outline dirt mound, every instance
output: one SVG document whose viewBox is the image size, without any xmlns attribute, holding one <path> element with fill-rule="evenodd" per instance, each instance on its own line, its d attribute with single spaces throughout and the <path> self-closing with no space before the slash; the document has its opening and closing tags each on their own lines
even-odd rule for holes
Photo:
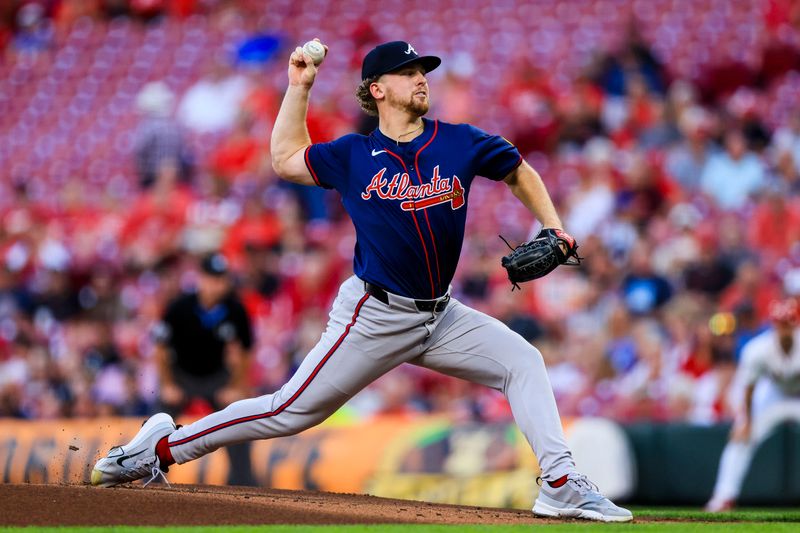
<svg viewBox="0 0 800 533">
<path fill-rule="evenodd" d="M 82 485 L 0 485 L 0 526 L 73 526 L 148 525 L 299 524 L 429 523 L 442 524 L 543 524 L 549 521 L 535 518 L 527 511 L 434 504 L 361 495 L 235 487 L 181 485 L 148 487 L 132 486 L 105 489 Z"/>
</svg>

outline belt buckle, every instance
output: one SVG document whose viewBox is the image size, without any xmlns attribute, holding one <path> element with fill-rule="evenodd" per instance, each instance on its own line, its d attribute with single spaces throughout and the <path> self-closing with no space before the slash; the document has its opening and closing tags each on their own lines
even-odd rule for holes
<svg viewBox="0 0 800 533">
<path fill-rule="evenodd" d="M 450 298 L 449 294 L 444 297 L 436 302 L 434 306 L 434 311 L 437 312 L 442 312 L 446 307 L 449 302 Z"/>
</svg>

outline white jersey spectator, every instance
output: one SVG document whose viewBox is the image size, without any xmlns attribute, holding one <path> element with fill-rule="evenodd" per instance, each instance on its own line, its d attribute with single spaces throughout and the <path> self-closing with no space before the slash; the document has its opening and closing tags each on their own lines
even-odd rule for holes
<svg viewBox="0 0 800 533">
<path fill-rule="evenodd" d="M 140 186 L 149 187 L 154 183 L 161 167 L 164 163 L 178 167 L 181 180 L 187 180 L 191 172 L 192 157 L 185 142 L 179 125 L 172 117 L 174 105 L 174 95 L 165 83 L 160 81 L 149 83 L 143 87 L 136 97 L 136 106 L 142 117 L 136 129 L 134 140 L 134 155 Z"/>
<path fill-rule="evenodd" d="M 747 150 L 745 137 L 738 131 L 731 131 L 725 135 L 725 151 L 721 153 L 712 155 L 703 169 L 700 184 L 702 191 L 711 196 L 722 210 L 735 210 L 743 206 L 748 200 L 751 195 L 761 189 L 765 182 L 765 167 L 761 159 L 755 154 Z"/>
<path fill-rule="evenodd" d="M 596 138 L 587 143 L 585 151 L 588 166 L 579 170 L 580 179 L 575 189 L 568 196 L 566 200 L 566 225 L 577 239 L 586 239 L 596 231 L 600 224 L 606 221 L 613 215 L 615 204 L 615 198 L 611 183 L 613 178 L 612 169 L 613 146 L 608 140 Z"/>
<path fill-rule="evenodd" d="M 210 133 L 227 130 L 233 126 L 241 105 L 248 92 L 248 86 L 245 78 L 231 72 L 229 67 L 223 61 L 216 61 L 209 69 L 206 75 L 189 88 L 179 104 L 178 115 L 180 122 L 188 128 L 198 133 Z"/>
<path fill-rule="evenodd" d="M 704 110 L 699 107 L 692 107 L 684 111 L 679 120 L 679 129 L 683 136 L 683 140 L 675 145 L 668 151 L 665 163 L 667 171 L 670 177 L 688 191 L 692 192 L 697 190 L 704 169 L 712 155 L 718 150 L 709 138 L 708 128 L 710 120 Z"/>
</svg>

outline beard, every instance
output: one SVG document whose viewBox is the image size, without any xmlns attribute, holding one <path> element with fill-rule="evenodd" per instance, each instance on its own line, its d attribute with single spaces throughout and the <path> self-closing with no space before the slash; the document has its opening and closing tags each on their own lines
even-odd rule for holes
<svg viewBox="0 0 800 533">
<path fill-rule="evenodd" d="M 424 116 L 429 111 L 429 98 L 422 100 L 416 99 L 413 94 L 405 98 L 402 97 L 390 90 L 387 93 L 387 101 L 391 106 L 418 117 Z"/>
</svg>

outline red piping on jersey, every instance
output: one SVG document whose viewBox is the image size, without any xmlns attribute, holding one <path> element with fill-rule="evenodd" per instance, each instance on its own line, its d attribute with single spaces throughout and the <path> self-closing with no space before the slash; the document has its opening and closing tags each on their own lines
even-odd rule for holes
<svg viewBox="0 0 800 533">
<path fill-rule="evenodd" d="M 428 270 L 431 289 L 431 299 L 436 298 L 435 290 L 430 263 L 427 250 L 416 215 L 416 211 L 411 211 L 412 216 L 422 245 L 426 261 L 426 265 Z M 387 153 L 399 160 L 406 174 L 408 174 L 408 169 L 403 159 L 398 155 L 387 149 L 386 152 Z M 437 268 L 438 270 L 438 263 Z"/>
<path fill-rule="evenodd" d="M 354 325 L 362 307 L 371 294 L 365 293 L 356 306 L 351 321 L 345 328 L 343 333 L 316 366 L 310 375 L 296 392 L 289 399 L 276 409 L 272 411 L 231 420 L 204 430 L 198 433 L 173 442 L 169 442 L 169 447 L 182 445 L 214 432 L 239 424 L 261 419 L 269 418 L 279 414 L 287 408 L 299 397 L 318 374 L 326 363 L 341 345 L 345 338 L 349 333 L 352 326 Z"/>
<path fill-rule="evenodd" d="M 521 154 L 519 159 L 515 164 L 509 173 L 509 174 L 515 170 L 522 164 L 523 160 L 523 158 Z"/>
<path fill-rule="evenodd" d="M 313 179 L 317 186 L 322 186 L 317 176 L 317 175 L 312 166 L 309 157 L 309 151 L 312 145 L 310 145 L 305 149 L 304 156 L 305 163 Z"/>
<path fill-rule="evenodd" d="M 434 130 L 432 135 L 428 142 L 419 149 L 415 155 L 414 165 L 416 173 L 418 177 L 419 185 L 422 186 L 422 178 L 420 173 L 418 160 L 421 152 L 428 147 L 437 135 L 438 127 L 438 119 L 434 123 Z M 441 291 L 441 281 L 440 268 L 437 248 L 434 235 L 430 224 L 427 209 L 424 214 L 432 241 L 437 271 L 437 280 L 440 291 Z M 432 294 L 432 298 L 436 298 L 437 294 Z"/>
</svg>

